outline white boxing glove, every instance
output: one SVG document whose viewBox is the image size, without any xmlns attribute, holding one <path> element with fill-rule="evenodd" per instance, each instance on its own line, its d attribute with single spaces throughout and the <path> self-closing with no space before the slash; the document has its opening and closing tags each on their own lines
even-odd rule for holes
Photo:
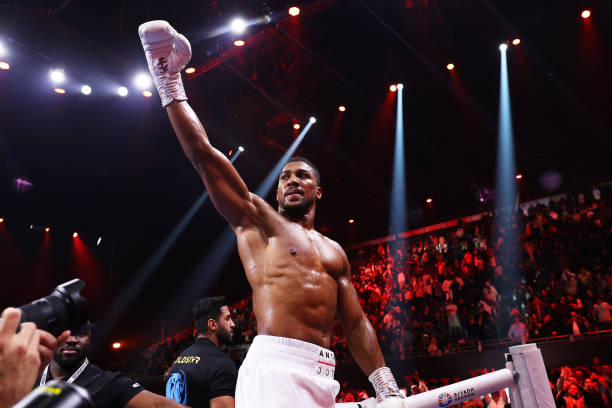
<svg viewBox="0 0 612 408">
<path fill-rule="evenodd" d="M 377 408 L 403 408 L 406 406 L 404 400 L 391 371 L 388 367 L 381 367 L 373 372 L 367 379 L 372 383 L 376 393 Z"/>
<path fill-rule="evenodd" d="M 180 73 L 189 61 L 191 57 L 191 47 L 189 41 L 170 26 L 168 22 L 161 20 L 156 20 L 141 24 L 138 30 L 148 64 L 149 69 L 159 93 L 164 107 L 174 100 L 182 101 L 187 100 Z"/>
</svg>

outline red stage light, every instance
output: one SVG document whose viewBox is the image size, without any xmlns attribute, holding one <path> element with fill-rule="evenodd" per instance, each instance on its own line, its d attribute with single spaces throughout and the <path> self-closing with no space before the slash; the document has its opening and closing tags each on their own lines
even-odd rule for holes
<svg viewBox="0 0 612 408">
<path fill-rule="evenodd" d="M 0 69 L 4 70 L 8 70 L 10 67 L 10 66 L 7 62 L 3 61 L 0 61 Z"/>
<path fill-rule="evenodd" d="M 518 174 L 514 177 L 518 180 L 519 180 L 523 178 L 522 174 Z"/>
<path fill-rule="evenodd" d="M 115 342 L 112 344 L 112 348 L 115 349 L 120 349 L 121 347 L 121 343 L 117 342 Z"/>
<path fill-rule="evenodd" d="M 342 112 L 346 111 L 346 107 L 341 105 L 338 109 L 340 109 L 338 110 Z"/>
<path fill-rule="evenodd" d="M 147 98 L 150 98 L 152 96 L 152 92 L 148 90 L 146 90 L 142 92 L 142 95 Z"/>
<path fill-rule="evenodd" d="M 66 92 L 67 91 L 61 88 L 54 88 L 54 91 L 59 94 L 65 94 Z"/>
<path fill-rule="evenodd" d="M 185 73 L 187 74 L 191 74 L 195 72 L 197 70 L 193 67 L 189 67 L 185 69 Z"/>
<path fill-rule="evenodd" d="M 431 204 L 433 200 L 431 198 L 427 198 L 426 201 L 428 204 Z"/>
<path fill-rule="evenodd" d="M 301 126 L 300 125 L 299 123 L 294 123 L 293 127 L 295 130 L 299 130 Z"/>
<path fill-rule="evenodd" d="M 350 219 L 347 221 L 351 224 L 353 224 L 355 222 L 354 219 Z"/>
<path fill-rule="evenodd" d="M 584 19 L 588 19 L 591 15 L 591 11 L 587 9 L 586 9 L 582 11 L 581 16 Z"/>
<path fill-rule="evenodd" d="M 49 232 L 50 230 L 49 226 L 48 228 L 47 226 L 45 229 L 45 232 Z"/>
<path fill-rule="evenodd" d="M 455 67 L 453 63 L 448 63 L 450 64 L 446 64 L 448 65 L 446 66 L 449 71 L 453 70 Z"/>
<path fill-rule="evenodd" d="M 394 83 L 393 85 L 391 85 L 389 89 L 390 89 L 391 92 L 395 92 L 397 91 L 397 87 Z"/>
<path fill-rule="evenodd" d="M 515 38 L 512 42 L 513 46 L 514 44 L 515 46 L 520 44 L 521 40 L 519 38 Z"/>
<path fill-rule="evenodd" d="M 234 40 L 234 45 L 240 47 L 245 45 L 245 41 L 243 40 L 236 40 L 235 42 Z"/>
<path fill-rule="evenodd" d="M 292 16 L 296 16 L 300 14 L 300 11 L 299 7 L 293 6 L 289 8 L 288 13 Z"/>
<path fill-rule="evenodd" d="M 4 219 L 2 218 L 0 218 L 0 223 L 3 223 L 4 221 Z"/>
<path fill-rule="evenodd" d="M 78 237 L 78 233 L 76 232 L 73 233 L 73 238 L 77 238 Z"/>
</svg>

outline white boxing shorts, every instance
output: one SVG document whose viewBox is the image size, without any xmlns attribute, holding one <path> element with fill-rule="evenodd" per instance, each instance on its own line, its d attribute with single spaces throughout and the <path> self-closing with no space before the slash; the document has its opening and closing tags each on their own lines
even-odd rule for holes
<svg viewBox="0 0 612 408">
<path fill-rule="evenodd" d="M 258 335 L 254 339 L 245 359 L 239 370 L 235 396 L 235 408 L 333 408 L 335 404 L 335 398 L 339 391 L 339 383 L 334 380 L 335 364 L 335 358 L 332 351 L 307 342 L 289 338 L 262 335 Z"/>
</svg>

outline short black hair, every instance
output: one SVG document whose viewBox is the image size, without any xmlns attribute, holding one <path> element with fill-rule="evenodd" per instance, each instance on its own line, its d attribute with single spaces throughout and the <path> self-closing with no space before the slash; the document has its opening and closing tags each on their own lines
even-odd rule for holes
<svg viewBox="0 0 612 408">
<path fill-rule="evenodd" d="M 222 296 L 216 297 L 209 297 L 198 300 L 192 309 L 194 325 L 198 333 L 208 333 L 208 320 L 212 318 L 217 322 L 221 314 L 221 308 L 228 305 L 226 297 Z"/>
<path fill-rule="evenodd" d="M 286 164 L 292 162 L 301 162 L 305 163 L 310 167 L 311 167 L 314 172 L 316 182 L 318 187 L 321 187 L 320 174 L 316 166 L 309 160 L 303 157 L 299 156 L 294 156 L 289 159 L 286 163 Z"/>
</svg>

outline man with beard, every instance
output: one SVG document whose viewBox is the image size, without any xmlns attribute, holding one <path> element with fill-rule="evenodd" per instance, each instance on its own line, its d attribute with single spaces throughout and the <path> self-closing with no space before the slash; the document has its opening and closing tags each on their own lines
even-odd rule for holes
<svg viewBox="0 0 612 408">
<path fill-rule="evenodd" d="M 182 404 L 195 408 L 207 407 L 214 408 L 233 408 L 237 376 L 237 372 L 234 362 L 219 350 L 220 344 L 228 344 L 232 341 L 234 325 L 225 297 L 209 297 L 197 301 L 193 308 L 193 320 L 197 335 L 195 343 L 183 351 L 173 364 L 166 386 L 166 396 Z"/>
<path fill-rule="evenodd" d="M 36 385 L 42 385 L 51 380 L 60 380 L 77 385 L 86 389 L 89 393 L 97 408 L 145 408 L 149 407 L 160 408 L 177 408 L 182 406 L 174 401 L 145 390 L 140 384 L 121 373 L 105 371 L 94 365 L 86 358 L 90 347 L 92 328 L 91 323 L 87 323 L 72 329 L 70 335 L 65 342 L 58 347 L 51 361 L 45 368 Z"/>
<path fill-rule="evenodd" d="M 374 329 L 362 311 L 356 292 L 352 284 L 348 259 L 340 245 L 314 230 L 314 220 L 317 201 L 322 197 L 319 172 L 313 164 L 304 158 L 291 158 L 280 172 L 276 195 L 278 206 L 277 211 L 265 200 L 250 192 L 234 167 L 224 154 L 212 146 L 200 121 L 188 103 L 180 73 L 191 57 L 191 47 L 188 41 L 165 21 L 150 21 L 139 26 L 139 33 L 151 73 L 173 128 L 185 153 L 201 177 L 213 203 L 235 232 L 240 256 L 253 293 L 253 309 L 257 322 L 257 334 L 239 371 L 236 392 L 236 406 L 242 408 L 275 407 L 333 407 L 340 385 L 334 380 L 335 362 L 333 351 L 329 351 L 333 321 L 337 317 L 341 323 L 348 346 L 357 364 L 374 386 L 379 407 L 398 407 L 404 404 L 401 393 L 390 370 L 385 364 Z"/>
</svg>

